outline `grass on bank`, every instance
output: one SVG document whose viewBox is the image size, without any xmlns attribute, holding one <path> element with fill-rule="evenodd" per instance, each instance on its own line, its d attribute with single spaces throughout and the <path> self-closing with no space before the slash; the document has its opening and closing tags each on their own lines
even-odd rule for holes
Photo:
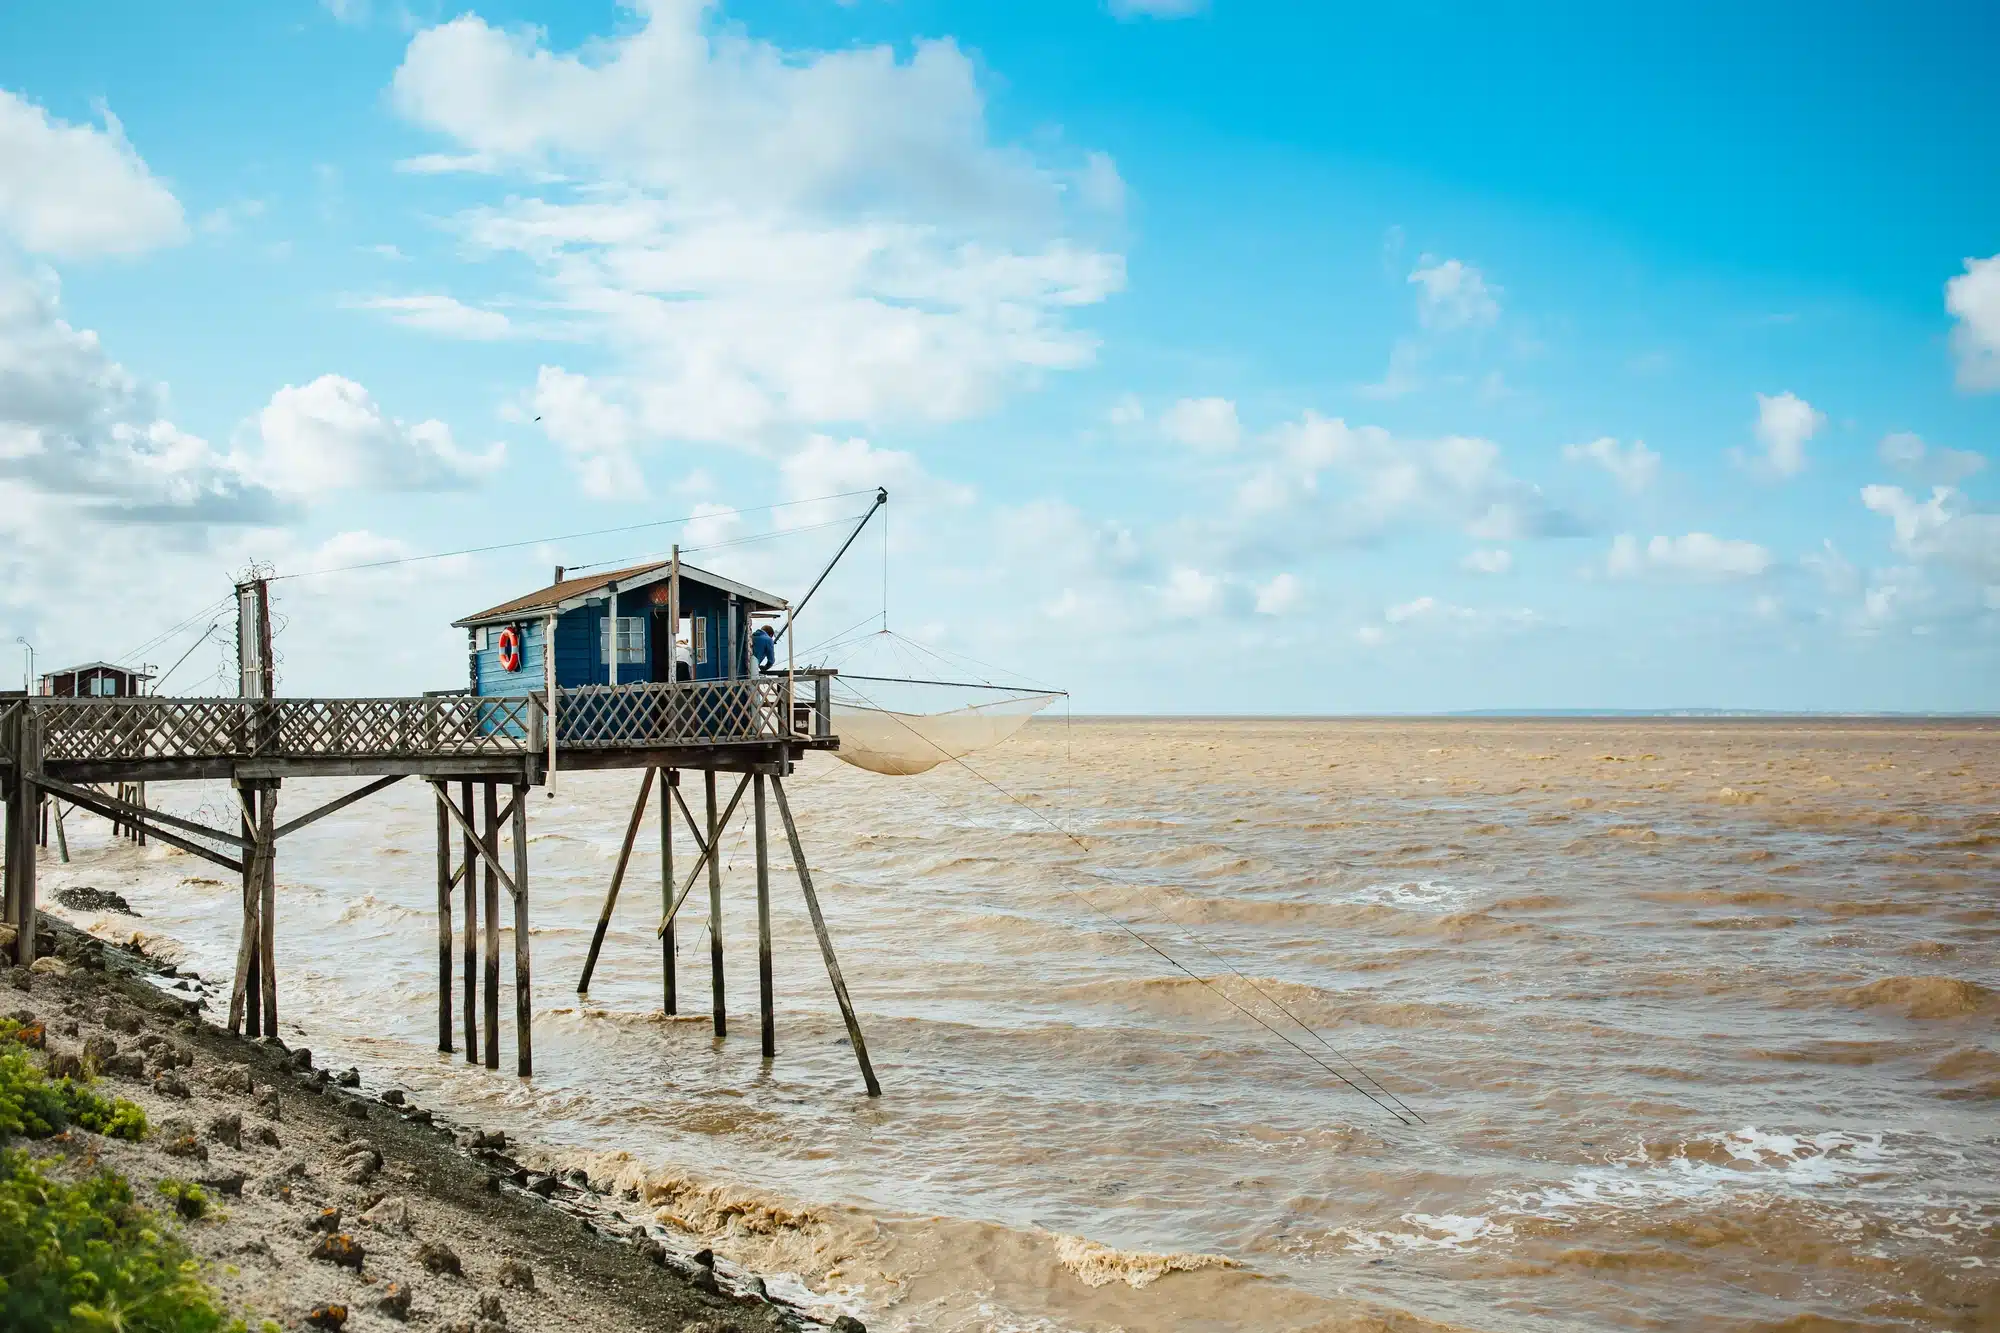
<svg viewBox="0 0 2000 1333">
<path fill-rule="evenodd" d="M 107 1098 L 72 1078 L 50 1079 L 22 1042 L 31 1032 L 13 1020 L 0 1019 L 0 1328 L 21 1333 L 219 1333 L 244 1327 L 227 1315 L 199 1274 L 199 1264 L 184 1244 L 136 1199 L 130 1182 L 116 1172 L 100 1168 L 76 1179 L 66 1179 L 64 1157 L 38 1159 L 11 1139 L 51 1139 L 72 1127 L 136 1142 L 148 1131 L 144 1109 L 123 1098 Z"/>
</svg>

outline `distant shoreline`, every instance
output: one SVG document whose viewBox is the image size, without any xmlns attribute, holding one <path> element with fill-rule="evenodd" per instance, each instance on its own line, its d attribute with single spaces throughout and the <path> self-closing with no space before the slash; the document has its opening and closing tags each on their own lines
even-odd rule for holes
<svg viewBox="0 0 2000 1333">
<path fill-rule="evenodd" d="M 1067 721 L 1100 723 L 1169 722 L 1370 722 L 1527 721 L 1649 721 L 1866 722 L 1945 722 L 2000 723 L 2000 712 L 1893 712 L 1841 711 L 1793 712 L 1772 710 L 1672 709 L 1471 710 L 1443 712 L 1286 714 L 1278 713 L 1147 713 L 1072 714 Z M 1034 720 L 1039 725 L 1062 725 L 1064 717 L 1040 716 Z"/>
</svg>

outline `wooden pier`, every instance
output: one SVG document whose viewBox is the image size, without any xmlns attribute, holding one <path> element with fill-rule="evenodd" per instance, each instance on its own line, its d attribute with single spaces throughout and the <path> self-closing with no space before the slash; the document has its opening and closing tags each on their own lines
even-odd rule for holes
<svg viewBox="0 0 2000 1333">
<path fill-rule="evenodd" d="M 709 899 L 714 1030 L 725 1037 L 719 834 L 749 791 L 755 828 L 762 1053 L 775 1054 L 770 948 L 767 790 L 775 801 L 836 996 L 870 1095 L 880 1092 L 813 887 L 783 783 L 805 752 L 835 749 L 829 672 L 781 670 L 763 675 L 556 687 L 526 693 L 349 699 L 271 698 L 268 629 L 243 652 L 251 682 L 243 698 L 19 697 L 0 703 L 0 792 L 5 798 L 5 922 L 14 929 L 13 957 L 24 966 L 35 958 L 37 848 L 42 808 L 49 801 L 97 814 L 146 839 L 164 842 L 241 877 L 242 926 L 227 1018 L 232 1031 L 276 1035 L 280 998 L 274 946 L 282 910 L 274 871 L 284 837 L 409 777 L 431 784 L 437 809 L 438 1048 L 499 1068 L 499 923 L 504 889 L 513 929 L 517 1073 L 532 1075 L 528 792 L 574 770 L 632 769 L 640 774 L 639 792 L 579 989 L 588 985 L 651 795 L 657 791 L 662 859 L 663 1006 L 677 1010 L 672 927 L 680 905 L 704 875 Z M 214 827 L 148 807 L 141 793 L 156 783 L 227 779 L 237 796 L 240 817 L 232 828 Z M 342 797 L 282 820 L 279 796 L 288 778 L 362 778 Z M 462 1011 L 453 1005 L 454 895 L 462 886 Z M 676 885 L 674 811 L 679 811 L 696 854 Z M 702 774 L 702 818 L 680 793 L 686 772 Z M 718 775 L 737 778 L 726 809 L 718 811 Z M 511 829 L 512 857 L 501 857 L 501 829 Z"/>
</svg>

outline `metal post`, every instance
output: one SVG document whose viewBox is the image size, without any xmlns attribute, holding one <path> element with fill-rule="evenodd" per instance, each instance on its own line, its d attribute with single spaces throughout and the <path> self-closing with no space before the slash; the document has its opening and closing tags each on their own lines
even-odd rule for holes
<svg viewBox="0 0 2000 1333">
<path fill-rule="evenodd" d="M 721 931 L 721 868 L 719 844 L 720 826 L 717 810 L 716 770 L 707 767 L 704 772 L 709 854 L 707 864 L 710 903 L 709 926 L 712 978 L 712 1007 L 714 1035 L 718 1038 L 726 1037 L 727 1029 L 724 983 L 724 958 Z"/>
<path fill-rule="evenodd" d="M 499 814 L 496 781 L 488 780 L 484 784 L 483 842 L 490 859 L 486 861 L 484 880 L 484 965 L 483 976 L 485 1064 L 490 1070 L 499 1068 L 499 881 L 495 865 L 499 849 Z"/>
<path fill-rule="evenodd" d="M 551 615 L 544 619 L 543 645 L 544 682 L 547 704 L 546 712 L 547 740 L 547 781 L 550 794 L 554 795 L 557 767 L 558 710 L 556 660 L 555 655 L 556 617 Z"/>
<path fill-rule="evenodd" d="M 464 990 L 462 1007 L 465 1061 L 476 1064 L 479 1060 L 478 1025 L 478 855 L 475 839 L 471 831 L 463 831 L 461 843 L 464 895 L 464 934 L 462 946 Z M 460 783 L 460 811 L 467 825 L 476 826 L 477 816 L 473 796 L 473 783 L 468 780 Z"/>
<path fill-rule="evenodd" d="M 437 848 L 437 920 L 439 976 L 438 991 L 438 1050 L 443 1053 L 453 1053 L 452 970 L 453 931 L 451 831 L 449 818 L 445 808 L 446 796 L 443 783 L 434 783 Z"/>
<path fill-rule="evenodd" d="M 767 1059 L 775 1056 L 774 997 L 765 775 L 760 772 L 753 776 L 753 799 L 758 924 L 759 984 L 762 1055 Z"/>
<path fill-rule="evenodd" d="M 528 786 L 518 783 L 514 789 L 513 816 L 513 848 L 515 892 L 513 896 L 517 1045 L 517 1072 L 520 1077 L 530 1077 L 533 1073 L 530 986 L 530 947 L 527 808 Z"/>
<path fill-rule="evenodd" d="M 660 791 L 661 884 L 663 897 L 663 914 L 672 907 L 674 880 L 673 789 L 679 786 L 679 769 L 666 769 L 663 775 Z M 663 1010 L 666 1015 L 673 1016 L 677 1010 L 674 924 L 670 919 L 661 934 L 663 977 Z"/>
</svg>

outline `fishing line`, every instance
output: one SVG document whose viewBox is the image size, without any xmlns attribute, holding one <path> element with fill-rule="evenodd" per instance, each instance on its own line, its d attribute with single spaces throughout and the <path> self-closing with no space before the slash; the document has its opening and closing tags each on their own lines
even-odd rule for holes
<svg viewBox="0 0 2000 1333">
<path fill-rule="evenodd" d="M 1192 970 L 1117 917 L 1094 904 L 1079 891 L 1064 884 L 1063 890 L 1094 913 L 1122 930 L 1173 967 L 1215 994 L 1307 1059 L 1402 1124 L 1427 1124 L 1422 1117 L 1290 1010 L 1198 938 L 1170 912 L 1160 909 L 1188 940 L 1204 950 L 1242 982 L 1314 1038 L 1381 1093 L 1380 1097 L 1328 1064 L 1259 1015 Z M 1092 850 L 1082 839 L 917 731 L 898 715 L 876 705 L 857 689 L 856 694 L 889 716 L 923 742 L 1078 846 L 1087 856 Z"/>
<path fill-rule="evenodd" d="M 210 603 L 183 620 L 136 647 L 127 651 L 114 660 L 127 662 L 171 639 L 177 634 L 190 628 L 204 617 L 235 599 L 233 592 Z"/>
<path fill-rule="evenodd" d="M 390 567 L 466 555 L 482 554 L 531 546 L 570 541 L 688 523 L 712 515 L 694 514 L 674 518 L 561 535 L 534 538 L 470 548 L 271 576 L 271 582 Z M 871 493 L 864 490 L 838 493 L 735 510 L 738 514 L 757 513 Z"/>
<path fill-rule="evenodd" d="M 219 618 L 209 624 L 203 633 L 179 660 L 156 680 L 153 687 L 155 696 L 162 690 L 167 679 L 171 677 L 215 631 L 222 622 Z"/>
<path fill-rule="evenodd" d="M 794 528 L 783 529 L 712 542 L 697 546 L 681 546 L 681 553 L 685 555 L 772 540 L 817 531 L 825 528 L 850 524 L 860 516 L 844 516 L 835 519 Z M 666 558 L 655 550 L 636 555 L 603 560 L 591 563 L 566 566 L 566 572 L 572 573 Z"/>
</svg>

